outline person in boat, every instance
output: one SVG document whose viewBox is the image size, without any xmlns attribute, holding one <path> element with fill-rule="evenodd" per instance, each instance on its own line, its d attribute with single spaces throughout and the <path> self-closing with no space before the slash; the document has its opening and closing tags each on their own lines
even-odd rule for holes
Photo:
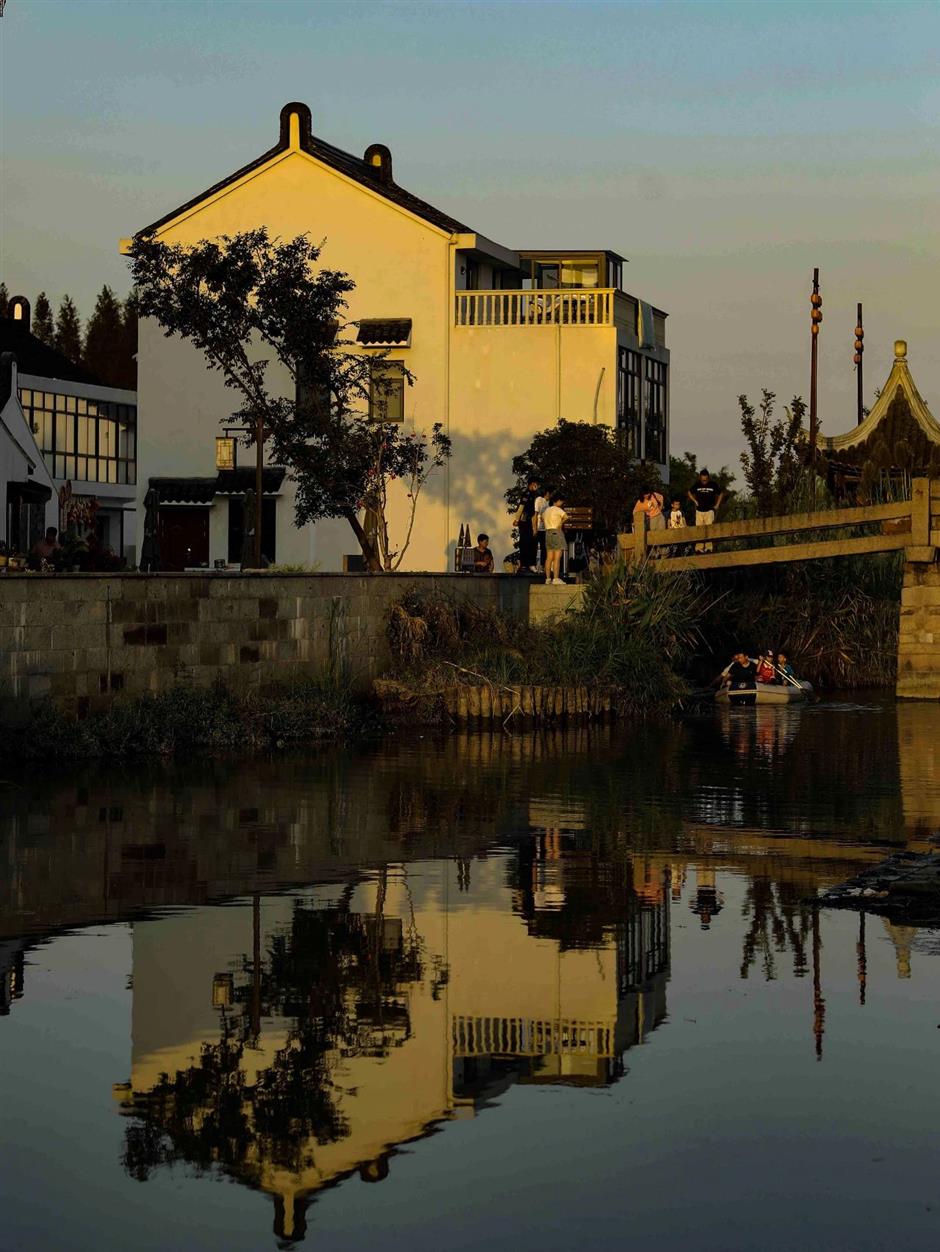
<svg viewBox="0 0 940 1252">
<path fill-rule="evenodd" d="M 777 682 L 787 684 L 792 683 L 795 679 L 793 668 L 789 662 L 786 653 L 780 652 L 777 656 Z"/>
<path fill-rule="evenodd" d="M 772 649 L 767 649 L 762 655 L 757 663 L 756 672 L 756 678 L 757 682 L 768 684 L 776 682 L 777 677 L 776 668 L 774 662 L 774 654 Z"/>
<path fill-rule="evenodd" d="M 757 668 L 753 660 L 744 651 L 738 651 L 734 656 L 730 664 L 723 673 L 724 683 L 731 691 L 739 691 L 756 690 Z"/>
</svg>

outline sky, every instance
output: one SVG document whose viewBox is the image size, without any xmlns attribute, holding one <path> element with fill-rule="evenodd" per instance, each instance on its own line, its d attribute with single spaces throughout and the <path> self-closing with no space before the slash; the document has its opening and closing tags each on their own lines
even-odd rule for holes
<svg viewBox="0 0 940 1252">
<path fill-rule="evenodd" d="M 809 390 L 809 286 L 814 265 L 821 269 L 820 412 L 824 433 L 839 433 L 855 423 L 855 378 L 852 361 L 856 302 L 865 304 L 865 396 L 885 381 L 896 337 L 908 339 L 910 364 L 921 393 L 940 418 L 940 123 L 940 3 L 512 3 L 324 3 L 302 0 L 9 0 L 0 23 L 0 274 L 12 294 L 71 294 L 86 317 L 103 282 L 126 294 L 129 282 L 117 242 L 246 163 L 275 142 L 280 106 L 295 98 L 311 105 L 314 133 L 355 153 L 382 141 L 393 151 L 396 181 L 509 248 L 608 247 L 628 256 L 624 286 L 670 314 L 666 332 L 672 353 L 672 450 L 737 467 L 741 441 L 737 397 L 770 388 L 783 402 Z"/>
</svg>

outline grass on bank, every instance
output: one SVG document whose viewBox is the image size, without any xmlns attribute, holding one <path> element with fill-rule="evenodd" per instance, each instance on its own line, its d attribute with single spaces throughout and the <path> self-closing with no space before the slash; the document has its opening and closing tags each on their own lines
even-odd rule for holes
<svg viewBox="0 0 940 1252">
<path fill-rule="evenodd" d="M 365 730 L 369 715 L 364 708 L 336 686 L 311 681 L 275 687 L 262 692 L 234 693 L 219 682 L 207 689 L 182 682 L 160 695 L 114 701 L 109 710 L 78 719 L 67 716 L 49 700 L 37 706 L 24 726 L 2 737 L 0 757 L 29 760 L 111 758 L 151 755 L 169 756 L 188 752 L 276 748 L 291 744 L 315 743 L 348 736 Z"/>
<path fill-rule="evenodd" d="M 511 620 L 499 612 L 454 599 L 442 592 L 427 596 L 411 590 L 390 610 L 388 634 L 395 665 L 394 677 L 423 705 L 419 712 L 430 719 L 436 695 L 456 682 L 487 682 L 511 688 L 519 685 L 587 687 L 609 692 L 617 712 L 630 714 L 669 709 L 679 703 L 688 689 L 682 673 L 689 657 L 701 641 L 698 624 L 708 605 L 698 577 L 685 574 L 662 576 L 650 569 L 619 566 L 599 576 L 587 585 L 583 607 L 552 621 L 531 625 Z"/>
</svg>

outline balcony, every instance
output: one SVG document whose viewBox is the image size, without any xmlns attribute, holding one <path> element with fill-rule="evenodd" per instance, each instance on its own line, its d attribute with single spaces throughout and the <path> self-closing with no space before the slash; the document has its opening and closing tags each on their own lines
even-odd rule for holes
<svg viewBox="0 0 940 1252">
<path fill-rule="evenodd" d="M 455 326 L 460 327 L 587 326 L 596 327 L 611 327 L 615 325 L 615 295 L 622 301 L 625 297 L 613 288 L 567 288 L 559 289 L 504 290 L 486 291 L 460 291 L 456 293 L 455 312 Z"/>
</svg>

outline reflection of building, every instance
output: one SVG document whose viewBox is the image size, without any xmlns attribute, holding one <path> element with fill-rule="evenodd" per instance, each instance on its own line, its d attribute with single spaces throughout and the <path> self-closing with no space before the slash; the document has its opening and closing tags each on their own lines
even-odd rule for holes
<svg viewBox="0 0 940 1252">
<path fill-rule="evenodd" d="M 614 918 L 599 945 L 577 948 L 533 935 L 512 908 L 513 888 L 506 880 L 507 857 L 475 863 L 472 897 L 459 891 L 452 861 L 391 868 L 359 886 L 333 887 L 134 923 L 131 1082 L 116 1089 L 129 1122 L 124 1165 L 138 1178 L 175 1159 L 220 1169 L 274 1197 L 276 1230 L 282 1238 L 301 1238 L 311 1195 L 353 1172 L 373 1182 L 386 1176 L 395 1146 L 421 1136 L 442 1119 L 468 1115 L 511 1082 L 606 1083 L 622 1073 L 621 1054 L 664 1018 L 668 906 L 634 908 L 630 927 Z"/>
<path fill-rule="evenodd" d="M 11 303 L 11 316 L 0 319 L 0 350 L 12 352 L 16 356 L 18 397 L 41 457 L 57 491 L 68 481 L 72 486 L 73 511 L 85 499 L 97 506 L 93 525 L 101 545 L 134 562 L 134 503 L 136 488 L 137 392 L 100 385 L 90 374 L 29 333 L 29 302 L 18 296 Z M 54 515 L 47 525 L 59 525 L 58 505 Z M 82 530 L 83 535 L 93 526 L 89 520 Z"/>
<path fill-rule="evenodd" d="M 426 427 L 439 420 L 454 441 L 448 471 L 432 481 L 422 500 L 422 519 L 408 555 L 410 569 L 446 569 L 459 523 L 503 537 L 508 530 L 505 508 L 493 485 L 508 473 L 512 457 L 526 447 L 535 433 L 563 419 L 617 426 L 635 456 L 668 468 L 669 357 L 665 314 L 627 293 L 623 286 L 623 257 L 609 250 L 518 251 L 492 241 L 406 190 L 393 177 L 392 155 L 383 144 L 371 144 L 357 157 L 313 135 L 307 105 L 285 105 L 273 147 L 140 232 L 168 244 L 187 244 L 264 226 L 273 237 L 326 239 L 323 264 L 349 273 L 356 285 L 349 297 L 349 338 L 357 352 L 382 360 L 372 371 L 382 376 L 385 396 L 362 401 L 372 417 Z M 206 564 L 228 556 L 232 513 L 242 502 L 213 488 L 215 441 L 232 406 L 231 395 L 194 349 L 146 320 L 140 324 L 139 389 L 145 420 L 140 496 L 152 478 L 160 496 L 160 513 L 188 536 L 192 564 Z M 270 494 L 269 541 L 281 562 L 316 562 L 335 570 L 356 545 L 347 522 L 325 521 L 299 531 L 294 524 L 294 489 L 289 479 Z M 286 370 L 273 361 L 268 373 L 272 387 L 292 391 Z M 403 491 L 391 509 L 405 508 Z"/>
<path fill-rule="evenodd" d="M 0 1016 L 9 1014 L 13 1001 L 22 997 L 24 988 L 24 954 L 28 945 L 25 939 L 0 941 Z"/>
</svg>

